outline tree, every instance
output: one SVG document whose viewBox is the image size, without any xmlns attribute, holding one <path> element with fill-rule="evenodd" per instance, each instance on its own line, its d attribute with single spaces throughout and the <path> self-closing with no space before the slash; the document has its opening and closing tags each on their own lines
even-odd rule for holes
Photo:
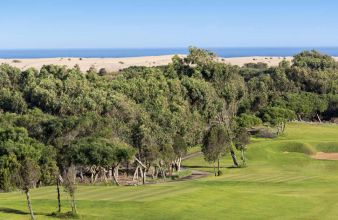
<svg viewBox="0 0 338 220">
<path fill-rule="evenodd" d="M 177 158 L 175 162 L 176 167 L 177 165 L 177 170 L 175 171 L 180 171 L 181 167 L 182 156 L 186 155 L 187 151 L 187 145 L 184 139 L 181 135 L 177 134 L 174 138 L 173 144 L 173 148 L 176 156 Z"/>
<path fill-rule="evenodd" d="M 311 51 L 305 51 L 298 54 L 294 56 L 293 62 L 293 66 L 298 67 L 305 67 L 316 70 L 321 69 L 334 68 L 338 65 L 336 65 L 336 61 L 331 57 L 330 56 L 319 53 L 318 51 L 313 50 Z"/>
<path fill-rule="evenodd" d="M 285 129 L 286 125 L 287 122 L 293 119 L 295 119 L 295 113 L 291 110 L 278 107 L 267 107 L 269 108 L 265 108 L 261 113 L 262 117 L 264 122 L 268 122 L 271 125 L 276 127 L 277 129 L 277 135 L 279 135 L 283 133 Z"/>
<path fill-rule="evenodd" d="M 22 189 L 26 195 L 27 203 L 30 214 L 32 219 L 34 220 L 35 218 L 33 210 L 31 203 L 30 194 L 30 188 L 35 187 L 36 182 L 39 180 L 40 174 L 40 170 L 36 160 L 30 158 L 26 158 L 25 160 L 21 161 L 20 166 L 19 178 L 18 187 Z"/>
<path fill-rule="evenodd" d="M 1 168 L 3 176 L 5 179 L 5 183 L 15 186 L 23 191 L 26 195 L 27 203 L 30 214 L 32 219 L 35 219 L 30 197 L 30 189 L 36 187 L 37 183 L 41 176 L 41 170 L 40 166 L 43 165 L 43 161 L 44 160 L 40 161 L 44 145 L 28 137 L 28 133 L 26 129 L 22 128 L 9 128 L 5 129 L 0 129 L 0 142 L 1 162 L 6 162 L 5 164 L 1 164 Z M 6 170 L 11 172 L 4 172 Z"/>
<path fill-rule="evenodd" d="M 205 160 L 211 163 L 213 163 L 215 176 L 220 175 L 220 168 L 219 161 L 223 154 L 225 153 L 227 141 L 228 141 L 226 137 L 227 136 L 225 127 L 223 126 L 218 124 L 210 127 L 204 138 L 202 147 L 202 151 L 204 155 Z M 216 174 L 215 168 L 215 164 L 217 160 L 218 164 L 218 169 Z"/>
<path fill-rule="evenodd" d="M 240 127 L 236 132 L 235 143 L 236 149 L 241 151 L 241 155 L 242 163 L 243 166 L 246 166 L 246 162 L 245 151 L 247 150 L 247 146 L 250 142 L 250 136 L 246 129 L 242 127 Z"/>
<path fill-rule="evenodd" d="M 76 169 L 74 165 L 73 165 L 68 168 L 63 177 L 64 182 L 63 184 L 66 192 L 68 192 L 71 198 L 71 203 L 72 215 L 76 216 L 77 214 L 76 199 L 75 197 L 77 188 L 76 179 Z"/>
</svg>

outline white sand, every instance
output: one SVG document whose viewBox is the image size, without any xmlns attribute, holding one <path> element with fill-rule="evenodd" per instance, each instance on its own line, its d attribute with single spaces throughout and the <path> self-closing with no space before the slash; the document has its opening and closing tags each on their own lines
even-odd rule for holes
<svg viewBox="0 0 338 220">
<path fill-rule="evenodd" d="M 312 158 L 320 160 L 338 160 L 338 153 L 331 153 L 317 152 L 316 154 L 312 156 Z"/>
<path fill-rule="evenodd" d="M 144 66 L 148 67 L 166 65 L 170 63 L 173 55 L 165 55 L 163 56 L 132 57 L 126 58 L 61 58 L 52 58 L 30 59 L 0 59 L 0 63 L 7 63 L 11 65 L 19 68 L 23 70 L 31 67 L 39 69 L 44 65 L 52 64 L 59 65 L 64 65 L 70 68 L 75 66 L 77 63 L 82 71 L 87 71 L 93 65 L 98 71 L 100 68 L 104 68 L 108 71 L 116 71 L 132 66 Z M 235 57 L 233 58 L 219 58 L 220 62 L 228 63 L 229 64 L 242 66 L 246 63 L 255 63 L 262 62 L 267 64 L 270 66 L 276 66 L 284 59 L 291 61 L 293 57 Z M 338 57 L 334 58 L 338 61 Z M 14 60 L 19 61 L 14 63 Z"/>
</svg>

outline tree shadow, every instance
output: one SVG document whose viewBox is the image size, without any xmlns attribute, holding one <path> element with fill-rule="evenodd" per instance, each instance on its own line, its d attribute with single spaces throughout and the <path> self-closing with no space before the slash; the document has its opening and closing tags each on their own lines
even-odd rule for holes
<svg viewBox="0 0 338 220">
<path fill-rule="evenodd" d="M 191 166 L 182 166 L 185 168 L 212 168 L 214 167 L 208 166 L 202 166 L 198 165 L 195 165 Z"/>
<path fill-rule="evenodd" d="M 30 215 L 31 214 L 27 211 L 24 211 L 10 208 L 0 207 L 0 212 L 8 214 L 26 215 Z M 42 215 L 46 216 L 55 217 L 52 214 L 39 212 L 34 212 L 35 215 Z"/>
<path fill-rule="evenodd" d="M 6 208 L 0 207 L 0 212 L 11 214 L 26 215 L 30 214 L 29 213 L 24 211 L 10 208 Z"/>
</svg>

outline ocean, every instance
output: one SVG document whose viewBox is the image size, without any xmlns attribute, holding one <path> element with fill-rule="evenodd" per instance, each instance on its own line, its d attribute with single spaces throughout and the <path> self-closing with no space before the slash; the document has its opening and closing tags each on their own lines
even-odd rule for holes
<svg viewBox="0 0 338 220">
<path fill-rule="evenodd" d="M 44 58 L 67 57 L 96 58 L 114 58 L 129 57 L 152 56 L 164 55 L 179 54 L 188 54 L 188 48 L 153 48 L 151 49 L 24 49 L 20 50 L 16 49 L 10 50 L 4 50 L 0 49 L 0 58 L 14 59 L 33 58 Z M 338 56 L 338 47 L 319 47 L 315 48 L 307 47 L 298 48 L 294 47 L 284 48 L 252 48 L 254 47 L 247 48 L 241 47 L 243 48 L 205 48 L 212 51 L 221 57 L 227 58 L 228 57 L 264 56 L 280 56 L 278 57 L 292 56 L 304 50 L 310 50 L 314 49 L 326 54 L 333 56 Z"/>
</svg>

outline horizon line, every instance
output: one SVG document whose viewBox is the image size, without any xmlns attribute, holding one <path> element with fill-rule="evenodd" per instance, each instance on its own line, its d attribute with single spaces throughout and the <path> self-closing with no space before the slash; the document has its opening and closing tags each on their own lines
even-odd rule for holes
<svg viewBox="0 0 338 220">
<path fill-rule="evenodd" d="M 113 50 L 111 49 L 118 50 L 134 50 L 155 49 L 189 49 L 190 47 L 194 47 L 204 49 L 255 49 L 259 48 L 270 49 L 297 49 L 308 48 L 306 49 L 313 48 L 313 49 L 320 48 L 338 48 L 338 46 L 214 46 L 210 47 L 206 46 L 198 47 L 200 46 L 189 46 L 185 47 L 96 47 L 87 47 L 89 48 L 84 47 L 64 48 L 0 48 L 0 51 L 22 50 Z"/>
</svg>

